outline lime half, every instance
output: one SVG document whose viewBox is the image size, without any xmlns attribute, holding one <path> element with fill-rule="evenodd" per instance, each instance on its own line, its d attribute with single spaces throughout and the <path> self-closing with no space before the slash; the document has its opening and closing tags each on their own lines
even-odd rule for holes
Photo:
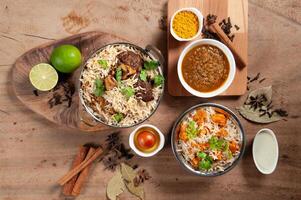
<svg viewBox="0 0 301 200">
<path fill-rule="evenodd" d="M 45 63 L 41 63 L 39 64 L 38 64 L 33 67 L 32 68 L 29 74 L 29 78 L 32 85 L 37 89 L 41 91 L 46 91 L 50 90 L 55 87 L 58 81 L 58 74 L 56 70 L 49 64 Z"/>
</svg>

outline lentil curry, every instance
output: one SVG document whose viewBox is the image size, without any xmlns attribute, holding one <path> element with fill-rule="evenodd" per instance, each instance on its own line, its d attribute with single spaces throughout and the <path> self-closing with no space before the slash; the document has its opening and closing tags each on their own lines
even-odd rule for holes
<svg viewBox="0 0 301 200">
<path fill-rule="evenodd" d="M 228 59 L 224 53 L 218 48 L 212 45 L 199 45 L 190 50 L 184 57 L 182 64 L 182 71 L 183 77 L 186 83 L 191 87 L 196 90 L 200 92 L 210 92 L 215 90 L 222 86 L 228 77 L 230 68 Z"/>
</svg>

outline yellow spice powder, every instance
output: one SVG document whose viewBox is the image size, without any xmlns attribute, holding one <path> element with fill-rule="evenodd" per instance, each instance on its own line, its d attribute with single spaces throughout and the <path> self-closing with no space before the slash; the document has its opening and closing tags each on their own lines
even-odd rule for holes
<svg viewBox="0 0 301 200">
<path fill-rule="evenodd" d="M 187 11 L 182 11 L 178 13 L 174 16 L 172 27 L 174 31 L 180 38 L 187 39 L 191 38 L 197 34 L 199 27 L 199 23 L 198 18 L 193 12 Z"/>
</svg>

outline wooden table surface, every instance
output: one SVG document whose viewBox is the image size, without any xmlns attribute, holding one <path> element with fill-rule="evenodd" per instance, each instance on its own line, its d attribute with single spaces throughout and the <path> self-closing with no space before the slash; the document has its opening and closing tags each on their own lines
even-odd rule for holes
<svg viewBox="0 0 301 200">
<path fill-rule="evenodd" d="M 141 46 L 148 44 L 156 45 L 166 54 L 166 32 L 158 22 L 162 16 L 166 16 L 166 0 L 131 0 L 113 1 L 47 0 L 43 1 L 37 0 L 0 0 L 0 190 L 0 200 L 39 200 L 43 199 L 52 200 L 64 199 L 56 182 L 70 167 L 72 160 L 78 149 L 78 146 L 87 142 L 102 142 L 109 133 L 86 133 L 58 127 L 29 110 L 16 99 L 11 88 L 11 70 L 16 58 L 29 49 L 52 40 L 91 30 L 100 30 L 121 36 Z M 146 199 L 250 199 L 301 199 L 301 122 L 300 118 L 301 42 L 301 0 L 249 0 L 249 76 L 255 76 L 259 71 L 266 80 L 260 85 L 253 84 L 250 89 L 273 84 L 275 102 L 288 110 L 289 114 L 288 120 L 266 125 L 256 125 L 241 119 L 247 134 L 248 146 L 242 161 L 228 174 L 214 178 L 202 178 L 191 175 L 182 169 L 173 156 L 169 144 L 156 157 L 145 159 L 136 157 L 131 161 L 148 170 L 153 178 L 145 185 Z M 280 150 L 278 167 L 272 175 L 264 176 L 257 171 L 252 159 L 251 142 L 257 131 L 265 126 L 274 130 L 278 139 Z M 190 97 L 173 97 L 166 94 L 158 110 L 147 122 L 157 125 L 167 136 L 174 121 L 180 113 L 189 107 L 206 100 Z M 113 173 L 103 170 L 102 164 L 96 164 L 83 192 L 77 199 L 105 199 L 106 185 Z M 220 103 L 233 109 L 244 101 L 245 97 L 221 97 L 205 101 Z M 131 128 L 122 131 L 122 137 L 126 142 Z M 128 194 L 123 194 L 120 199 L 136 199 Z"/>
</svg>

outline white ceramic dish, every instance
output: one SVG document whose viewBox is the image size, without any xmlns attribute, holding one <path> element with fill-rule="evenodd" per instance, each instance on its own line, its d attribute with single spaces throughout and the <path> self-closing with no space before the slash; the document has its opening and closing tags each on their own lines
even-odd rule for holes
<svg viewBox="0 0 301 200">
<path fill-rule="evenodd" d="M 201 39 L 193 42 L 186 46 L 181 53 L 179 59 L 178 58 L 177 70 L 179 79 L 183 87 L 190 93 L 195 96 L 206 98 L 213 97 L 218 95 L 226 91 L 233 81 L 236 71 L 236 66 L 234 57 L 232 53 L 228 47 L 222 43 L 216 40 L 210 39 Z M 182 70 L 182 63 L 185 55 L 193 48 L 200 45 L 207 45 L 205 44 L 215 46 L 218 48 L 223 51 L 223 52 L 226 56 L 228 60 L 230 69 L 228 77 L 222 86 L 215 90 L 210 92 L 201 92 L 194 89 L 187 84 L 183 77 Z"/>
<path fill-rule="evenodd" d="M 279 151 L 277 139 L 273 131 L 269 129 L 261 129 L 256 135 L 253 142 L 252 152 L 253 154 L 253 158 L 256 166 L 259 171 L 264 174 L 271 174 L 276 168 L 278 160 L 279 155 Z"/>
<path fill-rule="evenodd" d="M 203 26 L 203 16 L 201 12 L 197 9 L 193 7 L 188 7 L 190 8 L 184 8 L 180 9 L 174 13 L 171 19 L 170 26 L 170 30 L 171 34 L 176 40 L 181 41 L 189 41 L 193 40 L 198 37 L 201 33 Z M 188 11 L 192 12 L 198 17 L 199 27 L 198 31 L 195 36 L 192 37 L 187 39 L 179 37 L 174 31 L 173 28 L 173 22 L 174 18 L 177 13 L 181 12 L 182 11 Z"/>
<path fill-rule="evenodd" d="M 156 127 L 150 124 L 139 125 L 134 131 L 132 131 L 129 137 L 129 145 L 134 152 L 140 156 L 145 157 L 149 157 L 153 156 L 159 152 L 163 147 L 165 142 L 165 138 L 162 132 Z M 135 134 L 139 129 L 143 128 L 146 127 L 154 129 L 159 135 L 160 141 L 158 146 L 157 149 L 152 152 L 148 153 L 143 152 L 141 151 L 137 148 L 136 147 L 134 143 L 134 138 Z"/>
</svg>

